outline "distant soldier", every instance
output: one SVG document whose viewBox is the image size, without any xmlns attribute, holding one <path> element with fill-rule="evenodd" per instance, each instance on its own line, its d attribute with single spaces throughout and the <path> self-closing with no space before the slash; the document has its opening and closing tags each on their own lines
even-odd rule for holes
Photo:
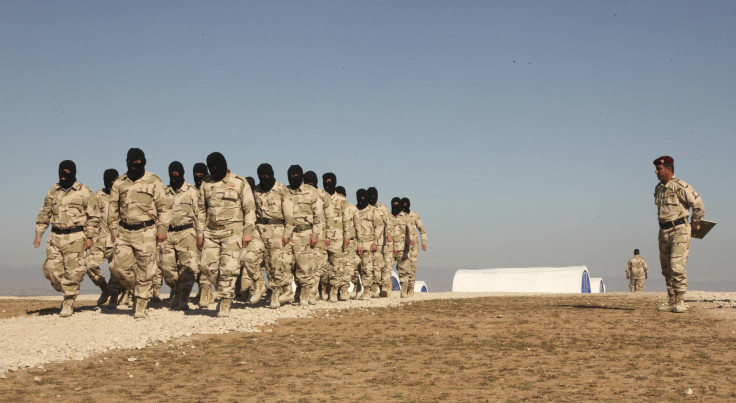
<svg viewBox="0 0 736 403">
<path fill-rule="evenodd" d="M 405 216 L 398 218 L 395 233 L 407 233 L 409 238 L 408 253 L 405 253 L 406 258 L 399 262 L 398 266 L 399 270 L 400 282 L 402 286 L 402 297 L 410 297 L 414 295 L 414 289 L 417 266 L 418 262 L 419 240 L 417 236 L 417 230 L 421 237 L 421 249 L 426 252 L 427 244 L 427 236 L 420 217 L 415 211 L 410 210 L 410 200 L 407 198 L 401 198 L 402 212 Z"/>
<path fill-rule="evenodd" d="M 110 197 L 109 195 L 112 185 L 119 175 L 118 171 L 114 169 L 106 169 L 103 174 L 103 180 L 104 188 L 98 190 L 95 194 L 101 216 L 100 224 L 93 240 L 95 244 L 88 250 L 86 258 L 87 273 L 91 280 L 102 289 L 103 292 L 97 302 L 98 307 L 102 305 L 108 300 L 110 295 L 117 295 L 120 291 L 120 284 L 116 277 L 113 275 L 114 247 L 108 225 L 107 218 Z M 104 260 L 108 260 L 108 265 L 111 273 L 109 284 L 107 283 L 100 267 Z M 117 297 L 110 300 L 110 306 L 117 306 Z"/>
<path fill-rule="evenodd" d="M 266 290 L 263 274 L 264 269 L 267 260 L 265 255 L 266 249 L 261 232 L 257 230 L 254 234 L 253 240 L 241 251 L 240 261 L 241 265 L 241 270 L 239 282 L 240 290 L 240 295 L 244 300 L 250 292 L 249 303 L 254 304 L 259 302 Z M 256 203 L 256 223 L 258 223 L 259 212 L 259 208 L 255 193 L 256 186 L 254 177 L 247 176 L 246 179 L 254 195 L 254 199 Z"/>
<path fill-rule="evenodd" d="M 200 190 L 200 210 L 205 212 L 197 222 L 197 233 L 203 233 L 203 237 L 198 237 L 197 244 L 203 247 L 200 268 L 203 276 L 218 276 L 217 289 L 222 294 L 217 317 L 228 317 L 234 296 L 235 284 L 239 271 L 241 250 L 252 241 L 256 230 L 255 225 L 256 218 L 253 194 L 245 178 L 230 172 L 224 156 L 218 152 L 213 152 L 207 158 L 207 165 L 211 175 L 203 180 Z M 211 292 L 210 288 L 203 288 L 200 299 L 200 307 L 206 308 L 210 302 Z"/>
<path fill-rule="evenodd" d="M 374 257 L 374 283 L 372 287 L 372 297 L 387 297 L 392 288 L 391 279 L 391 267 L 390 263 L 393 255 L 392 236 L 394 223 L 394 219 L 387 207 L 378 201 L 378 190 L 374 187 L 369 187 L 367 190 L 369 204 L 375 208 L 380 215 L 383 222 L 383 234 L 377 239 L 378 247 L 378 252 Z"/>
<path fill-rule="evenodd" d="M 361 258 L 361 264 L 360 275 L 363 288 L 362 300 L 370 300 L 374 282 L 380 281 L 380 277 L 375 279 L 375 273 L 373 260 L 378 252 L 378 239 L 383 236 L 383 230 L 384 224 L 381 216 L 374 207 L 369 204 L 366 189 L 359 189 L 356 193 L 359 224 L 355 226 L 358 243 L 357 250 L 358 254 Z"/>
<path fill-rule="evenodd" d="M 645 259 L 641 257 L 639 249 L 634 249 L 634 256 L 627 262 L 626 279 L 630 280 L 629 288 L 631 292 L 644 291 L 644 280 L 648 278 L 648 267 Z"/>
<path fill-rule="evenodd" d="M 288 168 L 289 191 L 294 210 L 294 227 L 292 238 L 286 240 L 287 248 L 290 243 L 294 260 L 294 273 L 297 283 L 300 288 L 300 293 L 299 297 L 301 305 L 313 304 L 317 302 L 310 299 L 312 286 L 314 281 L 315 257 L 314 248 L 324 231 L 325 223 L 322 199 L 315 188 L 303 185 L 303 169 L 298 165 L 293 165 Z"/>
<path fill-rule="evenodd" d="M 348 247 L 350 240 L 347 236 L 346 230 L 349 225 L 345 223 L 349 203 L 345 197 L 336 192 L 336 175 L 331 172 L 323 174 L 323 187 L 326 194 L 330 196 L 332 213 L 330 217 L 325 216 L 328 221 L 326 233 L 326 238 L 329 242 L 326 248 L 329 256 L 328 272 L 329 292 L 329 298 L 330 302 L 337 302 L 339 294 L 343 301 L 349 299 L 348 291 L 351 272 L 346 272 L 348 266 L 345 261 L 345 249 Z"/>
<path fill-rule="evenodd" d="M 656 175 L 660 182 L 656 185 L 654 193 L 654 201 L 658 208 L 660 261 L 662 268 L 662 273 L 665 278 L 669 297 L 668 303 L 660 306 L 658 311 L 669 311 L 680 313 L 688 311 L 684 299 L 687 288 L 686 264 L 689 253 L 691 234 L 691 224 L 687 219 L 692 208 L 692 228 L 697 230 L 705 216 L 705 207 L 702 199 L 690 185 L 674 176 L 674 158 L 667 156 L 662 156 L 653 161 Z"/>
<path fill-rule="evenodd" d="M 94 193 L 86 186 L 76 181 L 76 164 L 70 160 L 64 160 L 59 165 L 58 173 L 59 181 L 50 188 L 45 197 L 43 205 L 37 217 L 35 231 L 34 247 L 38 248 L 44 233 L 51 223 L 52 228 L 46 244 L 46 259 L 43 266 L 44 276 L 49 279 L 54 290 L 63 293 L 64 298 L 60 312 L 60 317 L 68 317 L 72 315 L 74 302 L 79 293 L 81 282 L 87 270 L 83 252 L 93 246 L 93 238 L 97 234 L 100 218 L 100 214 Z"/>
<path fill-rule="evenodd" d="M 344 267 L 340 281 L 340 300 L 347 300 L 354 298 L 359 298 L 362 296 L 361 285 L 359 277 L 359 266 L 361 262 L 361 257 L 357 254 L 358 247 L 357 231 L 360 226 L 360 218 L 358 214 L 358 210 L 356 206 L 347 201 L 345 188 L 342 186 L 335 186 L 335 193 L 345 200 L 345 215 L 343 219 L 344 229 Z M 351 281 L 353 285 L 353 291 L 348 293 Z"/>
<path fill-rule="evenodd" d="M 311 292 L 311 298 L 317 299 L 321 296 L 321 300 L 327 300 L 329 291 L 329 263 L 328 248 L 332 245 L 331 241 L 334 236 L 336 227 L 336 216 L 332 204 L 332 200 L 329 194 L 325 190 L 318 188 L 318 179 L 315 171 L 307 171 L 304 175 L 304 185 L 314 188 L 322 199 L 325 219 L 325 228 L 314 248 L 315 258 L 315 276 Z M 329 232 L 330 237 L 326 236 Z"/>
<path fill-rule="evenodd" d="M 173 161 L 168 167 L 170 183 L 164 190 L 172 209 L 171 221 L 168 230 L 167 239 L 161 244 L 160 255 L 160 266 L 167 283 L 172 289 L 172 296 L 168 306 L 172 309 L 189 310 L 188 301 L 196 276 L 199 272 L 199 255 L 197 247 L 197 238 L 203 236 L 193 228 L 200 214 L 199 205 L 199 194 L 196 187 L 184 182 L 184 166 L 178 161 Z"/>
<path fill-rule="evenodd" d="M 171 209 L 165 194 L 163 185 L 159 177 L 145 170 L 146 161 L 144 152 L 137 148 L 130 148 L 125 161 L 129 170 L 115 181 L 110 192 L 110 205 L 108 213 L 108 224 L 115 244 L 114 271 L 120 282 L 126 289 L 135 289 L 135 319 L 147 318 L 147 306 L 153 295 L 153 279 L 157 270 L 156 257 L 157 244 L 166 240 L 171 217 Z"/>
</svg>

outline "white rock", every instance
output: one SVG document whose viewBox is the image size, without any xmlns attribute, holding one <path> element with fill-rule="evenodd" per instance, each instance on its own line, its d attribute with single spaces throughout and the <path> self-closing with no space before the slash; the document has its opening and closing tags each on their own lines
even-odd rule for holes
<svg viewBox="0 0 736 403">
<path fill-rule="evenodd" d="M 41 378 L 36 376 L 35 378 L 34 376 L 34 382 L 39 383 L 41 382 Z"/>
<path fill-rule="evenodd" d="M 687 388 L 684 392 L 685 395 L 692 395 L 693 393 L 692 389 L 691 388 Z"/>
<path fill-rule="evenodd" d="M 132 362 L 137 361 L 137 358 L 135 357 L 130 357 L 126 360 L 129 362 Z"/>
</svg>

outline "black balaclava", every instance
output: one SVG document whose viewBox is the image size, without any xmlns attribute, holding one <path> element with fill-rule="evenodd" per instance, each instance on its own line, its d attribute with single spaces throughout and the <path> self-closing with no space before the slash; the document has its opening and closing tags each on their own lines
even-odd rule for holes
<svg viewBox="0 0 736 403">
<path fill-rule="evenodd" d="M 394 197 L 391 201 L 391 211 L 392 215 L 397 216 L 402 210 L 401 203 L 401 199 L 398 197 Z"/>
<path fill-rule="evenodd" d="M 335 188 L 335 192 L 343 196 L 343 197 L 347 197 L 346 195 L 346 191 L 344 187 L 342 186 L 336 186 Z"/>
<path fill-rule="evenodd" d="M 145 167 L 146 161 L 144 152 L 138 148 L 130 148 L 127 153 L 126 162 L 128 168 L 127 175 L 131 181 L 135 181 L 141 178 L 145 173 Z M 137 160 L 140 160 L 140 163 L 133 163 Z"/>
<path fill-rule="evenodd" d="M 288 169 L 287 173 L 288 177 L 289 185 L 291 189 L 296 190 L 300 187 L 303 181 L 303 172 L 302 168 L 298 165 L 291 165 Z"/>
<path fill-rule="evenodd" d="M 206 162 L 210 173 L 215 181 L 221 181 L 226 175 L 228 171 L 227 167 L 227 163 L 224 156 L 218 152 L 213 152 L 207 156 Z"/>
<path fill-rule="evenodd" d="M 194 180 L 195 186 L 199 189 L 204 178 L 206 176 L 209 174 L 207 167 L 204 163 L 200 162 L 194 164 L 193 168 Z M 199 173 L 199 174 L 203 174 L 202 178 L 195 175 Z"/>
<path fill-rule="evenodd" d="M 65 189 L 70 188 L 76 181 L 76 166 L 74 162 L 70 160 L 65 160 L 60 163 L 58 168 L 59 180 L 58 185 Z M 65 169 L 70 171 L 67 173 L 63 172 Z"/>
<path fill-rule="evenodd" d="M 409 213 L 410 211 L 410 200 L 407 198 L 405 197 L 401 199 L 401 203 L 402 209 L 405 213 Z"/>
<path fill-rule="evenodd" d="M 249 176 L 248 176 L 245 178 L 249 185 L 252 191 L 255 187 L 255 181 L 253 177 Z"/>
<path fill-rule="evenodd" d="M 357 206 L 358 210 L 362 210 L 368 206 L 368 200 L 367 191 L 364 189 L 360 189 L 356 192 Z"/>
<path fill-rule="evenodd" d="M 315 172 L 310 170 L 310 171 L 305 172 L 304 175 L 303 180 L 305 184 L 307 184 L 311 185 L 316 188 L 318 184 L 318 180 L 317 176 Z"/>
<path fill-rule="evenodd" d="M 374 187 L 369 187 L 367 190 L 367 197 L 369 204 L 373 205 L 374 207 L 377 202 L 378 198 L 378 193 L 376 188 Z"/>
<path fill-rule="evenodd" d="M 178 191 L 184 183 L 184 169 L 182 163 L 178 161 L 172 161 L 169 166 L 168 169 L 170 181 L 170 185 L 174 191 Z M 173 177 L 173 172 L 177 172 L 179 175 Z"/>
<path fill-rule="evenodd" d="M 333 172 L 329 172 L 324 174 L 323 175 L 323 187 L 326 192 L 331 195 L 335 194 L 336 187 L 335 189 L 336 183 L 336 176 Z"/>
<path fill-rule="evenodd" d="M 264 192 L 268 192 L 272 189 L 276 182 L 273 169 L 271 165 L 267 163 L 263 163 L 258 166 L 257 170 L 257 174 L 259 179 L 259 186 Z"/>
<path fill-rule="evenodd" d="M 109 194 L 111 189 L 114 182 L 119 176 L 118 170 L 110 168 L 104 171 L 103 176 L 104 189 L 102 190 L 107 194 Z"/>
</svg>

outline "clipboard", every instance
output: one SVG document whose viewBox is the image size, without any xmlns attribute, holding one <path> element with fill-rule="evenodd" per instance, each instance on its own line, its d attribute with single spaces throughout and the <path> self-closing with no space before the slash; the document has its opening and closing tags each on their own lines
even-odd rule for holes
<svg viewBox="0 0 736 403">
<path fill-rule="evenodd" d="M 694 227 L 691 226 L 691 237 L 699 239 L 703 239 L 706 235 L 717 223 L 712 221 L 700 220 L 700 228 L 696 231 Z"/>
</svg>

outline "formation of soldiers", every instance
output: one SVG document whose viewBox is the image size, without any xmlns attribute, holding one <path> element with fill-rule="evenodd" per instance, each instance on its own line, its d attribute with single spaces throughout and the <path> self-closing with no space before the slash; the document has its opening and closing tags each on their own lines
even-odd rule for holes
<svg viewBox="0 0 736 403">
<path fill-rule="evenodd" d="M 271 164 L 261 164 L 257 170 L 259 183 L 231 172 L 223 155 L 215 151 L 193 167 L 194 186 L 185 182 L 183 165 L 176 160 L 168 166 L 170 183 L 166 188 L 155 174 L 145 171 L 145 153 L 137 148 L 131 148 L 125 157 L 128 170 L 123 176 L 113 169 L 106 170 L 103 176 L 104 188 L 95 193 L 77 181 L 75 163 L 66 159 L 59 164 L 59 180 L 48 192 L 36 222 L 35 248 L 40 246 L 42 236 L 50 224 L 52 228 L 46 244 L 47 257 L 43 267 L 44 275 L 64 298 L 59 316 L 70 317 L 85 273 L 102 291 L 98 304 L 115 310 L 119 304 L 132 305 L 135 319 L 146 318 L 149 301 L 160 301 L 158 294 L 162 280 L 171 288 L 170 309 L 189 310 L 189 299 L 196 282 L 199 286 L 198 306 L 206 309 L 219 298 L 218 317 L 228 317 L 235 297 L 255 305 L 267 297 L 271 308 L 294 302 L 304 305 L 314 304 L 319 298 L 332 302 L 387 297 L 392 289 L 391 270 L 396 264 L 402 298 L 413 296 L 419 246 L 426 251 L 427 236 L 419 215 L 411 209 L 409 198 L 392 198 L 390 209 L 379 202 L 376 187 L 356 191 L 357 206 L 348 202 L 344 188 L 337 185 L 336 174 L 329 172 L 322 175 L 323 189 L 319 189 L 317 174 L 292 164 L 288 170 L 288 187 L 276 181 Z M 108 283 L 99 267 L 107 259 L 111 275 Z"/>
</svg>

